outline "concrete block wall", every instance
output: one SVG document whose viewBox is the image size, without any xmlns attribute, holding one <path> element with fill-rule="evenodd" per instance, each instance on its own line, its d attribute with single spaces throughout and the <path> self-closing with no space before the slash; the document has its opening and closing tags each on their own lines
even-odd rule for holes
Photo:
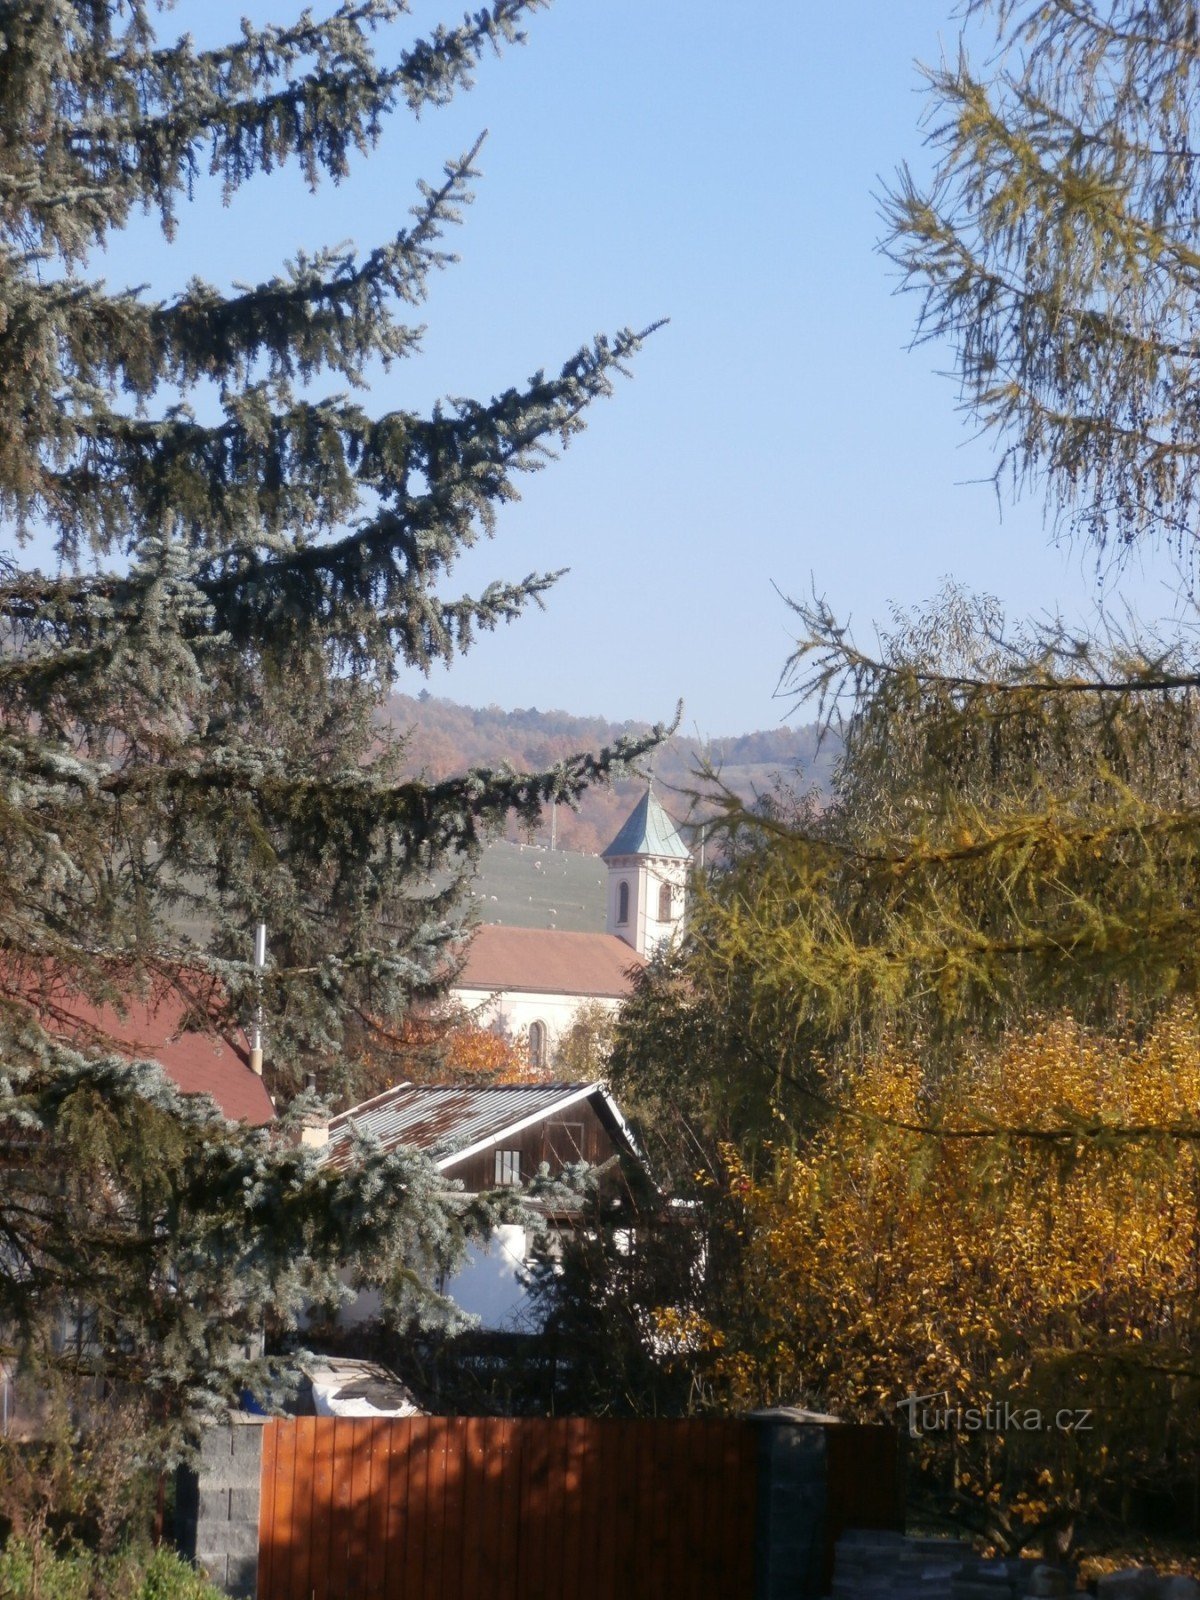
<svg viewBox="0 0 1200 1600">
<path fill-rule="evenodd" d="M 235 1600 L 254 1600 L 257 1578 L 263 1417 L 234 1415 L 227 1423 L 205 1430 L 196 1467 L 181 1469 L 177 1492 L 177 1541 L 183 1553 L 207 1573 L 213 1582 Z"/>
</svg>

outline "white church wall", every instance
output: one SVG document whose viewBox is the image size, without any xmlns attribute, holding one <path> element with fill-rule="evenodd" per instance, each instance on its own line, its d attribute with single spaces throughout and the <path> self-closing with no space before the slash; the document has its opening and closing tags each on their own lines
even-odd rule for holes
<svg viewBox="0 0 1200 1600">
<path fill-rule="evenodd" d="M 534 1022 L 541 1022 L 546 1031 L 548 1055 L 552 1058 L 555 1047 L 583 1006 L 598 1006 L 612 1015 L 619 1009 L 620 1001 L 614 998 L 517 991 L 503 991 L 491 997 L 477 990 L 459 988 L 451 991 L 451 1000 L 470 1012 L 481 1026 L 497 1028 L 514 1041 L 528 1041 L 530 1028 Z"/>
<path fill-rule="evenodd" d="M 633 949 L 638 949 L 638 934 L 644 909 L 642 902 L 643 876 L 636 858 L 619 858 L 609 863 L 608 906 L 607 931 L 622 939 Z M 623 921 L 619 919 L 621 884 L 628 886 L 627 918 Z"/>
<path fill-rule="evenodd" d="M 640 954 L 649 957 L 664 941 L 676 938 L 682 926 L 688 862 L 665 858 L 622 857 L 609 859 L 608 931 L 621 938 Z M 665 883 L 671 887 L 673 918 L 665 921 L 658 918 L 659 887 Z M 625 922 L 619 921 L 621 883 L 627 884 L 629 889 L 628 916 Z"/>
</svg>

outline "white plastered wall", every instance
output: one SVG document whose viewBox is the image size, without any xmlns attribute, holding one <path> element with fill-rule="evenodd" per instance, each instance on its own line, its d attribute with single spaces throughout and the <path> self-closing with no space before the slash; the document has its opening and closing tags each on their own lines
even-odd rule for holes
<svg viewBox="0 0 1200 1600">
<path fill-rule="evenodd" d="M 630 856 L 609 858 L 607 931 L 621 938 L 641 955 L 648 958 L 663 942 L 677 938 L 683 928 L 688 861 L 663 857 Z M 666 922 L 658 917 L 660 886 L 667 884 L 671 889 L 673 917 Z M 629 885 L 629 915 L 624 923 L 618 921 L 621 883 Z"/>
<path fill-rule="evenodd" d="M 515 1224 L 499 1224 L 486 1240 L 472 1240 L 460 1271 L 437 1287 L 486 1330 L 536 1331 L 540 1325 L 530 1295 L 532 1276 L 526 1260 L 531 1246 L 526 1228 Z M 369 1288 L 356 1290 L 353 1297 L 338 1309 L 336 1320 L 339 1327 L 349 1331 L 382 1318 L 384 1301 L 379 1290 Z M 342 1283 L 349 1284 L 349 1273 L 341 1273 Z M 300 1319 L 302 1329 L 308 1323 L 304 1313 Z"/>
<path fill-rule="evenodd" d="M 618 998 L 542 992 L 502 991 L 492 995 L 478 989 L 456 988 L 451 991 L 451 999 L 469 1013 L 480 1026 L 498 1029 L 514 1041 L 527 1042 L 531 1024 L 539 1020 L 546 1029 L 548 1055 L 552 1055 L 559 1039 L 570 1027 L 580 1009 L 585 1006 L 598 1006 L 613 1015 L 622 1003 Z"/>
</svg>

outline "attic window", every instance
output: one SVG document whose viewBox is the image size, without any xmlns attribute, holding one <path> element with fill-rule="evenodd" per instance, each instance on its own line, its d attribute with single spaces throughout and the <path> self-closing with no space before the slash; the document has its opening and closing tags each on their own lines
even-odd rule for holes
<svg viewBox="0 0 1200 1600">
<path fill-rule="evenodd" d="M 617 924 L 626 924 L 629 919 L 629 886 L 627 881 L 621 881 L 618 887 Z"/>
<path fill-rule="evenodd" d="M 658 921 L 663 922 L 669 922 L 672 918 L 672 893 L 670 884 L 662 883 L 659 888 L 658 903 Z"/>
<path fill-rule="evenodd" d="M 495 1185 L 500 1186 L 513 1186 L 520 1184 L 520 1150 L 503 1150 L 497 1149 L 495 1153 Z"/>
</svg>

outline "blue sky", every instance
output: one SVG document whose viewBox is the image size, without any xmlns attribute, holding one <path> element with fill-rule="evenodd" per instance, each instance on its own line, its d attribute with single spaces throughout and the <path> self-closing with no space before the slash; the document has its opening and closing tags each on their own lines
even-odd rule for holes
<svg viewBox="0 0 1200 1600">
<path fill-rule="evenodd" d="M 484 64 L 475 91 L 415 124 L 402 112 L 346 184 L 309 196 L 294 172 L 253 183 L 224 210 L 210 194 L 184 213 L 177 243 L 167 250 L 147 223 L 115 242 L 101 271 L 169 293 L 195 271 L 221 284 L 264 276 L 291 251 L 349 239 L 365 250 L 401 226 L 420 175 L 429 178 L 488 127 L 476 200 L 451 242 L 463 259 L 433 282 L 424 355 L 374 382 L 374 406 L 427 406 L 441 394 L 487 395 L 560 362 L 596 332 L 671 318 L 563 458 L 527 480 L 521 503 L 503 511 L 497 539 L 467 556 L 455 572 L 462 590 L 560 565 L 572 569 L 538 612 L 489 637 L 428 687 L 468 703 L 552 707 L 619 718 L 667 718 L 682 697 L 686 730 L 712 736 L 773 724 L 786 708 L 772 693 L 789 648 L 789 614 L 777 593 L 819 592 L 867 638 L 891 606 L 924 602 L 947 576 L 998 596 L 1015 617 L 1057 608 L 1080 616 L 1097 593 L 1090 554 L 1051 546 L 1038 502 L 1000 503 L 989 481 L 995 458 L 957 411 L 946 351 L 907 348 L 915 301 L 894 295 L 895 271 L 877 252 L 879 186 L 903 158 L 922 166 L 919 81 L 913 64 L 955 44 L 950 0 L 740 0 L 560 0 L 531 22 L 527 46 Z M 215 40 L 246 10 L 259 23 L 293 15 L 289 1 L 183 0 L 162 24 Z M 1120 581 L 1149 615 L 1170 608 L 1171 570 L 1130 570 Z M 395 39 L 458 14 L 462 5 L 419 0 Z"/>
</svg>

